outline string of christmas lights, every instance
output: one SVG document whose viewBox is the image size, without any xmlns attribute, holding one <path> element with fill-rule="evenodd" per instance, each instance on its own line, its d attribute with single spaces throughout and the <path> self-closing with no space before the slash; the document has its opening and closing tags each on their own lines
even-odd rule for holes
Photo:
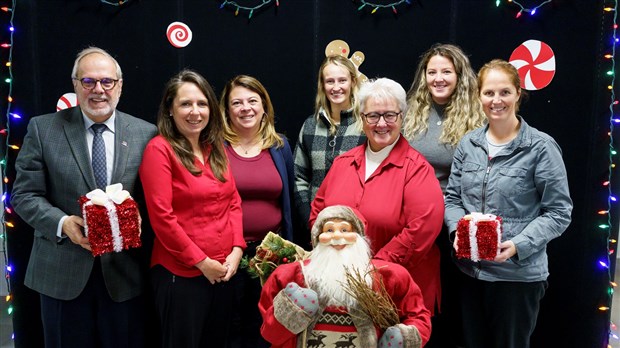
<svg viewBox="0 0 620 348">
<path fill-rule="evenodd" d="M 114 6 L 121 6 L 125 4 L 130 2 L 132 0 L 122 0 L 115 2 L 110 1 L 106 0 L 100 0 L 101 3 Z"/>
<path fill-rule="evenodd" d="M 612 182 L 615 166 L 614 157 L 618 154 L 615 149 L 614 132 L 616 125 L 620 123 L 620 118 L 616 117 L 614 111 L 617 107 L 619 103 L 616 99 L 615 88 L 615 65 L 616 45 L 619 41 L 617 34 L 618 23 L 617 20 L 617 0 L 612 2 L 614 4 L 604 6 L 603 10 L 608 13 L 613 13 L 611 40 L 609 48 L 612 51 L 605 54 L 604 58 L 608 59 L 610 66 L 606 73 L 611 79 L 607 87 L 610 92 L 609 115 L 609 133 L 608 175 L 607 179 L 603 184 L 607 190 L 607 210 L 601 210 L 598 214 L 606 216 L 606 222 L 598 226 L 606 233 L 607 244 L 606 252 L 603 258 L 598 261 L 599 265 L 605 272 L 609 285 L 604 303 L 600 304 L 599 311 L 609 319 L 608 340 L 608 347 L 611 348 L 609 342 L 613 339 L 618 340 L 618 334 L 615 332 L 617 328 L 611 319 L 610 311 L 613 297 L 614 289 L 617 285 L 612 279 L 611 269 L 612 267 L 611 263 L 615 258 L 615 254 L 617 247 L 617 241 L 612 238 L 612 218 L 610 213 L 612 208 L 612 204 L 618 200 L 613 191 L 612 186 Z"/>
<path fill-rule="evenodd" d="M 515 0 L 508 0 L 505 2 L 511 3 L 519 7 L 519 10 L 515 17 L 515 18 L 519 18 L 524 12 L 529 14 L 532 16 L 536 14 L 538 9 L 548 3 L 552 3 L 552 0 L 547 0 L 534 7 L 531 8 L 523 6 L 522 4 Z M 496 0 L 496 5 L 498 8 L 501 3 L 501 0 Z"/>
<path fill-rule="evenodd" d="M 370 9 L 372 7 L 371 14 L 375 14 L 379 9 L 385 9 L 383 8 L 391 9 L 394 14 L 398 14 L 397 7 L 398 6 L 404 3 L 411 6 L 411 0 L 399 0 L 384 4 L 381 4 L 364 0 L 359 1 L 362 4 L 358 7 L 358 11 L 364 10 L 362 9 L 366 8 Z M 355 2 L 355 0 L 352 1 Z"/>
<path fill-rule="evenodd" d="M 6 146 L 0 165 L 0 170 L 2 177 L 2 203 L 3 209 L 1 215 L 2 222 L 0 236 L 2 246 L 0 251 L 3 255 L 5 267 L 5 279 L 8 292 L 5 298 L 7 304 L 7 313 L 10 317 L 13 313 L 12 296 L 10 281 L 12 268 L 7 255 L 7 228 L 13 227 L 13 223 L 5 218 L 12 213 L 7 203 L 7 185 L 9 181 L 6 173 L 9 149 L 18 149 L 19 147 L 10 144 L 9 132 L 11 120 L 20 118 L 19 114 L 12 111 L 13 101 L 12 95 L 13 85 L 12 60 L 13 46 L 13 36 L 15 29 L 13 24 L 16 4 L 16 0 L 12 0 L 12 8 L 6 7 L 0 7 L 1 12 L 10 13 L 10 17 L 8 29 L 9 31 L 9 38 L 8 42 L 1 42 L 0 47 L 8 50 L 8 58 L 5 66 L 8 71 L 8 77 L 3 80 L 8 86 L 8 91 L 5 117 L 6 127 L 0 130 L 0 134 L 5 135 Z"/>
<path fill-rule="evenodd" d="M 240 11 L 248 11 L 248 19 L 251 19 L 254 13 L 254 11 L 271 4 L 274 0 L 262 0 L 262 2 L 254 6 L 244 6 L 237 3 L 239 2 L 226 0 L 220 5 L 220 9 L 223 9 L 228 6 L 235 9 L 234 15 L 237 17 Z M 275 0 L 276 9 L 280 5 L 279 0 Z"/>
</svg>

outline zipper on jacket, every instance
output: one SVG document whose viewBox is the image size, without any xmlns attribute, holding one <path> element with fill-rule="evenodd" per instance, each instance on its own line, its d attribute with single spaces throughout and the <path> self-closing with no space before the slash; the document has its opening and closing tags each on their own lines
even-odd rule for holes
<svg viewBox="0 0 620 348">
<path fill-rule="evenodd" d="M 489 174 L 493 163 L 492 159 L 489 159 L 483 181 L 482 194 L 482 202 L 481 213 L 485 215 L 486 201 L 486 197 L 488 180 Z"/>
<path fill-rule="evenodd" d="M 333 136 L 333 139 L 328 143 L 332 148 L 332 160 L 337 156 L 335 153 L 335 149 L 337 144 L 337 139 L 338 135 L 344 136 L 347 128 L 350 124 L 345 124 L 347 125 L 343 126 L 344 121 L 343 120 L 342 115 L 344 112 L 343 110 L 341 113 L 341 118 L 340 123 L 334 126 L 336 127 L 336 131 Z M 340 151 L 339 149 L 339 154 L 337 154 L 340 155 Z"/>
<path fill-rule="evenodd" d="M 336 142 L 337 134 L 334 134 L 334 138 L 333 139 L 329 141 L 328 145 L 332 148 L 332 159 L 334 158 L 335 152 Z"/>
</svg>

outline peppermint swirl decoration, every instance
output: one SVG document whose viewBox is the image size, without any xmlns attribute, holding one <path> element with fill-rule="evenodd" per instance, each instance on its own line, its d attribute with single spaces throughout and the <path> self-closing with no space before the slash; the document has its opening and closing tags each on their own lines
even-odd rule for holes
<svg viewBox="0 0 620 348">
<path fill-rule="evenodd" d="M 187 46 L 191 42 L 192 38 L 192 32 L 189 27 L 185 24 L 181 22 L 173 22 L 168 26 L 167 31 L 167 37 L 171 45 L 177 48 L 182 48 Z"/>
<path fill-rule="evenodd" d="M 532 91 L 544 88 L 550 84 L 553 79 L 556 70 L 555 57 L 554 53 L 550 46 L 543 42 L 538 40 L 527 40 L 514 50 L 509 61 L 518 71 L 521 80 L 522 88 Z"/>
</svg>

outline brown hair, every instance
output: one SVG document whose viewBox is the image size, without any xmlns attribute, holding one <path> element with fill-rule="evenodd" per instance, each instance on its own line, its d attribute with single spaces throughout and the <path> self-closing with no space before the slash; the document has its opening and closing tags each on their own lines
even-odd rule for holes
<svg viewBox="0 0 620 348">
<path fill-rule="evenodd" d="M 216 178 L 222 182 L 226 181 L 224 175 L 227 170 L 227 158 L 224 152 L 223 143 L 223 120 L 214 91 L 205 78 L 197 72 L 186 69 L 171 78 L 166 85 L 163 97 L 160 104 L 157 121 L 158 133 L 169 142 L 180 161 L 193 175 L 198 176 L 202 174 L 201 170 L 194 165 L 194 156 L 191 145 L 188 139 L 180 133 L 171 115 L 172 106 L 180 87 L 186 83 L 191 83 L 197 86 L 207 99 L 209 110 L 209 118 L 207 126 L 202 130 L 199 136 L 199 143 L 203 150 L 208 150 L 208 163 Z"/>
</svg>

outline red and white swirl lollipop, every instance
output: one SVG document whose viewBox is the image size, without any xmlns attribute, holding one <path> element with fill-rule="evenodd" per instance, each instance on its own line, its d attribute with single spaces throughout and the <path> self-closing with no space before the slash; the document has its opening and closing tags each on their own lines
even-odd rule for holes
<svg viewBox="0 0 620 348">
<path fill-rule="evenodd" d="M 512 52 L 509 62 L 518 70 L 521 81 L 522 87 L 527 90 L 537 90 L 546 87 L 552 80 L 554 76 L 556 67 L 555 64 L 555 57 L 552 49 L 546 43 L 536 40 L 528 40 L 523 43 Z"/>
<path fill-rule="evenodd" d="M 166 34 L 168 39 L 172 46 L 176 48 L 182 48 L 186 46 L 191 42 L 192 38 L 192 32 L 189 27 L 185 24 L 181 22 L 173 22 L 168 26 Z"/>
<path fill-rule="evenodd" d="M 72 107 L 76 106 L 79 104 L 75 93 L 65 93 L 58 99 L 56 109 L 58 111 L 66 109 Z"/>
</svg>

